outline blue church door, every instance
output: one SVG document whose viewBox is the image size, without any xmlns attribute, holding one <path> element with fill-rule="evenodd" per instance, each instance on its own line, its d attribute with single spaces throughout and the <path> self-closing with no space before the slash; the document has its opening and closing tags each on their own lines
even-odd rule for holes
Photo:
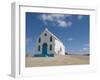
<svg viewBox="0 0 100 80">
<path fill-rule="evenodd" d="M 47 51 L 48 47 L 47 43 L 44 43 L 42 46 L 42 54 L 43 56 L 47 56 L 48 55 Z"/>
</svg>

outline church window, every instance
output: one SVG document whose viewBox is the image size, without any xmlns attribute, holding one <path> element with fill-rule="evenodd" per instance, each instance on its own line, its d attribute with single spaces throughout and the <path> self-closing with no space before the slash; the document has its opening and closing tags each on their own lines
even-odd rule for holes
<svg viewBox="0 0 100 80">
<path fill-rule="evenodd" d="M 38 47 L 38 51 L 40 51 L 40 44 Z"/>
<path fill-rule="evenodd" d="M 50 45 L 50 50 L 52 50 L 52 45 Z"/>
<path fill-rule="evenodd" d="M 52 42 L 52 35 L 50 38 L 50 42 Z"/>
<path fill-rule="evenodd" d="M 40 43 L 41 42 L 41 38 L 39 38 L 38 42 Z"/>
</svg>

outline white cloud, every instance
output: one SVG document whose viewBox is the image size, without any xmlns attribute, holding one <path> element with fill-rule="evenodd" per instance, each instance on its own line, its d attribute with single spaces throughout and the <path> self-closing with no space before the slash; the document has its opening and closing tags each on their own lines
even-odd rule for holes
<svg viewBox="0 0 100 80">
<path fill-rule="evenodd" d="M 83 50 L 86 51 L 89 49 L 88 47 L 84 47 Z"/>
<path fill-rule="evenodd" d="M 41 17 L 44 21 L 49 20 L 49 21 L 53 21 L 53 17 L 49 15 L 44 14 L 42 15 L 41 16 Z"/>
<path fill-rule="evenodd" d="M 72 24 L 72 22 L 70 20 L 68 23 L 67 21 L 67 26 L 71 26 Z"/>
<path fill-rule="evenodd" d="M 65 27 L 67 25 L 65 21 L 59 20 L 58 22 L 59 26 Z"/>
<path fill-rule="evenodd" d="M 59 26 L 64 27 L 69 27 L 73 24 L 72 23 L 71 21 L 68 21 L 68 22 L 61 20 L 56 21 L 58 22 Z"/>
<path fill-rule="evenodd" d="M 84 17 L 81 15 L 79 15 L 77 16 L 78 20 L 80 20 Z"/>
<path fill-rule="evenodd" d="M 89 44 L 87 43 L 85 44 L 84 45 L 84 46 L 89 47 Z"/>
<path fill-rule="evenodd" d="M 89 49 L 89 44 L 87 43 L 82 46 L 84 46 L 82 50 L 84 51 L 88 51 Z"/>
<path fill-rule="evenodd" d="M 44 23 L 45 24 L 47 25 L 48 23 L 47 24 L 48 21 L 52 23 L 50 24 L 54 24 L 60 27 L 69 27 L 73 24 L 72 23 L 71 21 L 66 21 L 66 18 L 71 17 L 73 15 L 69 15 L 59 14 L 43 14 L 40 16 Z"/>
<path fill-rule="evenodd" d="M 73 40 L 73 38 L 69 38 L 66 40 L 71 41 Z"/>
</svg>

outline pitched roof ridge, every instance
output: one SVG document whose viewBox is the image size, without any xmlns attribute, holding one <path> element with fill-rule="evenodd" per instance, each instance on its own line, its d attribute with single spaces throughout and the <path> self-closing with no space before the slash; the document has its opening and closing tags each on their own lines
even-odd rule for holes
<svg viewBox="0 0 100 80">
<path fill-rule="evenodd" d="M 63 44 L 62 41 L 51 32 L 47 29 L 49 28 L 45 28 L 44 33 L 46 31 L 50 33 L 54 38 L 58 40 Z"/>
</svg>

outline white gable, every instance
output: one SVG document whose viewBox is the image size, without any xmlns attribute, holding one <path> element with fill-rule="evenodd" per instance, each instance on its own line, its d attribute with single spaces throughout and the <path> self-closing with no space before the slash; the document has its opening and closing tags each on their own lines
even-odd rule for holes
<svg viewBox="0 0 100 80">
<path fill-rule="evenodd" d="M 40 36 L 45 33 L 49 34 L 55 39 L 59 41 L 63 44 L 60 40 L 61 39 L 59 39 L 52 33 L 47 29 L 49 28 L 45 28 L 45 29 L 40 35 Z"/>
</svg>

